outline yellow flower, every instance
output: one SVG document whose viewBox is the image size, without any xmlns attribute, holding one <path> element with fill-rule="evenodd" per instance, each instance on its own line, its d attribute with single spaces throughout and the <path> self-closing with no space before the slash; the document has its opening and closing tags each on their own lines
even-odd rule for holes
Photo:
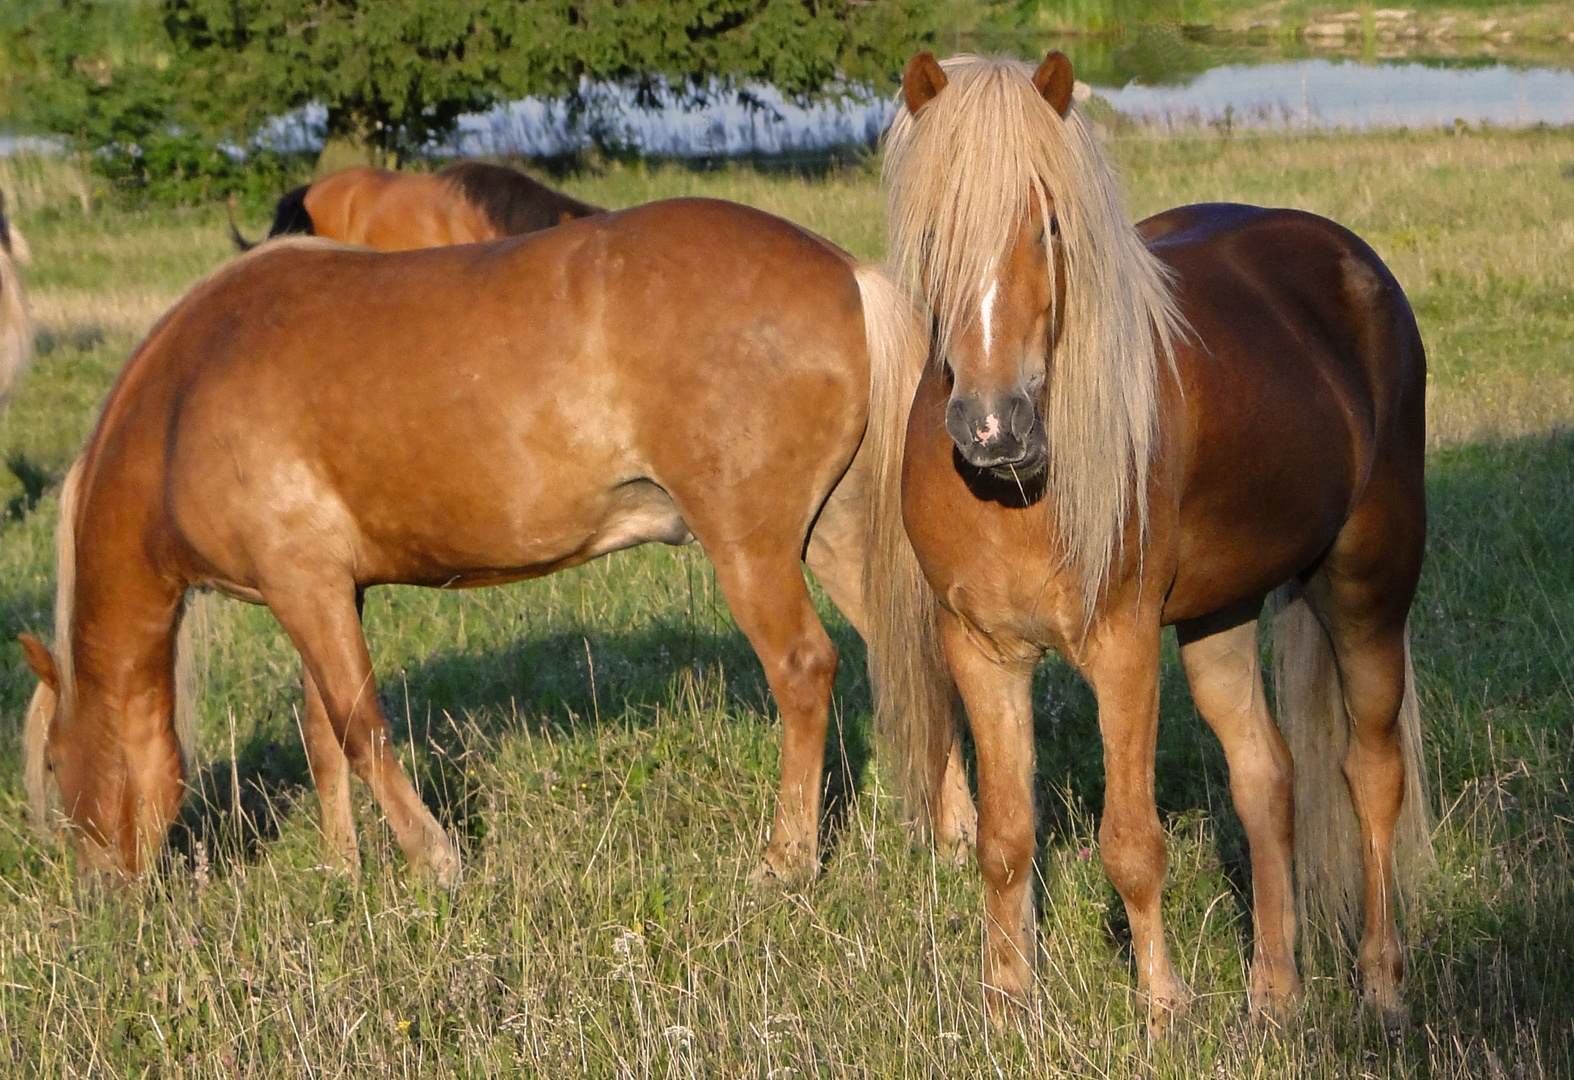
<svg viewBox="0 0 1574 1080">
<path fill-rule="evenodd" d="M 397 1021 L 397 1027 L 400 1033 L 406 1033 L 411 1026 L 412 1021 L 407 1019 Z"/>
</svg>

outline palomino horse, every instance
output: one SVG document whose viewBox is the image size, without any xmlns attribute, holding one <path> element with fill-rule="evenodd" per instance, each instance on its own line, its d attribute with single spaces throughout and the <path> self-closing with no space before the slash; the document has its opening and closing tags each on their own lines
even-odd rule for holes
<svg viewBox="0 0 1574 1080">
<path fill-rule="evenodd" d="M 362 166 L 338 170 L 280 197 L 268 238 L 289 234 L 314 235 L 386 251 L 394 251 L 486 241 L 537 231 L 604 211 L 546 187 L 518 170 L 478 161 L 463 161 L 434 174 L 406 173 Z M 243 237 L 231 219 L 232 238 L 243 251 L 255 246 Z"/>
<path fill-rule="evenodd" d="M 1108 784 L 1099 835 L 1105 871 L 1127 905 L 1138 978 L 1159 1027 L 1190 995 L 1171 963 L 1159 907 L 1167 860 L 1154 789 L 1161 627 L 1175 625 L 1196 708 L 1221 740 L 1251 853 L 1255 938 L 1249 997 L 1254 1013 L 1281 1016 L 1300 996 L 1291 846 L 1298 832 L 1302 888 L 1325 881 L 1338 909 L 1359 895 L 1365 911 L 1358 961 L 1366 999 L 1393 1022 L 1401 1016 L 1402 954 L 1394 917 L 1396 828 L 1424 843 L 1425 798 L 1418 780 L 1419 727 L 1408 660 L 1407 618 L 1424 553 L 1424 352 L 1409 305 L 1393 277 L 1368 246 L 1340 226 L 1308 214 L 1220 204 L 1180 208 L 1130 227 L 1116 185 L 1084 119 L 1071 107 L 1071 64 L 1053 52 L 1036 71 L 1012 61 L 917 56 L 904 71 L 904 104 L 887 141 L 892 246 L 933 312 L 932 363 L 923 374 L 907 427 L 905 458 L 879 463 L 881 514 L 904 521 L 924 577 L 870 604 L 882 723 L 905 752 L 906 789 L 916 813 L 958 819 L 953 786 L 938 791 L 955 730 L 915 726 L 940 712 L 889 708 L 893 689 L 941 649 L 965 705 L 978 758 L 978 861 L 986 886 L 985 996 L 993 1014 L 1029 991 L 1034 963 L 1034 734 L 1030 679 L 1045 651 L 1063 654 L 1095 690 Z M 1256 625 L 1265 597 L 1284 586 L 1294 593 L 1276 628 L 1280 722 L 1306 738 L 1293 757 L 1264 703 Z M 1329 815 L 1354 811 L 1360 837 L 1328 826 Z M 926 628 L 938 637 L 886 635 L 892 628 Z"/>
<path fill-rule="evenodd" d="M 701 543 L 734 616 L 760 657 L 785 726 L 778 811 L 758 876 L 801 882 L 816 873 L 821 774 L 836 651 L 817 617 L 800 566 L 806 560 L 835 602 L 861 631 L 866 457 L 858 454 L 869 418 L 904 414 L 924 363 L 921 328 L 906 291 L 821 238 L 765 213 L 716 200 L 680 199 L 609 214 L 519 239 L 398 254 L 364 252 L 304 239 L 263 246 L 195 287 L 132 355 L 62 493 L 54 654 L 26 638 L 27 657 L 41 679 L 28 720 L 28 765 L 36 813 L 50 772 L 90 865 L 136 874 L 176 814 L 183 790 L 177 692 L 177 633 L 188 588 L 202 585 L 270 608 L 304 659 L 307 700 L 305 736 L 328 848 L 352 868 L 358 862 L 347 769 L 369 783 L 408 858 L 453 880 L 458 854 L 400 769 L 380 707 L 358 614 L 364 589 L 389 582 L 465 588 L 540 576 L 641 542 Z"/>
<path fill-rule="evenodd" d="M 4 212 L 4 198 L 0 194 L 0 405 L 7 401 L 17 379 L 27 367 L 32 355 L 34 337 L 31 319 L 15 263 L 28 261 L 29 253 L 25 241 L 13 227 Z"/>
</svg>

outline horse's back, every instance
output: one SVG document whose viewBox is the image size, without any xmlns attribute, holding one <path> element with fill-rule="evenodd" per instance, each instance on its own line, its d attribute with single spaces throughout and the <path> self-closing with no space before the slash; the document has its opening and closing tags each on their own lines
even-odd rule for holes
<svg viewBox="0 0 1574 1080">
<path fill-rule="evenodd" d="M 1396 280 L 1369 246 L 1344 227 L 1307 212 L 1208 203 L 1167 211 L 1138 225 L 1153 251 L 1174 271 L 1177 297 L 1191 328 L 1177 353 L 1180 398 L 1173 407 L 1188 420 L 1171 433 L 1168 448 L 1181 459 L 1181 568 L 1172 610 L 1209 609 L 1208 581 L 1251 578 L 1239 569 L 1244 562 L 1260 562 L 1262 582 L 1247 581 L 1248 590 L 1275 585 L 1285 565 L 1307 566 L 1332 542 L 1367 489 L 1375 483 L 1396 485 L 1407 500 L 1419 502 L 1424 436 L 1425 357 L 1409 306 Z"/>
<path fill-rule="evenodd" d="M 172 507 L 183 531 L 232 577 L 255 579 L 254 550 L 289 506 L 288 527 L 333 540 L 369 580 L 470 581 L 459 568 L 475 567 L 476 583 L 551 569 L 635 542 L 747 530 L 750 514 L 776 514 L 797 500 L 806 522 L 855 451 L 866 415 L 868 375 L 856 281 L 842 253 L 778 218 L 726 204 L 687 200 L 649 206 L 495 243 L 393 254 L 302 248 L 260 252 L 217 276 L 173 314 L 154 356 L 138 359 L 168 387 Z M 774 508 L 762 499 L 771 484 L 783 485 Z"/>
</svg>

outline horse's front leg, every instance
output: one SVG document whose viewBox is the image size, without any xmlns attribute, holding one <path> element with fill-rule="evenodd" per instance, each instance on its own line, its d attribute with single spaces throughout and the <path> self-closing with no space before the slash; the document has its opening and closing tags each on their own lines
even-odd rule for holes
<svg viewBox="0 0 1574 1080">
<path fill-rule="evenodd" d="M 1167 867 L 1165 840 L 1156 811 L 1154 779 L 1158 709 L 1160 628 L 1156 620 L 1121 615 L 1118 631 L 1107 621 L 1094 628 L 1083 668 L 1097 695 L 1105 764 L 1106 793 L 1099 839 L 1104 870 L 1124 901 L 1128 914 L 1140 990 L 1148 997 L 1150 1029 L 1166 1030 L 1172 1015 L 1186 1007 L 1191 992 L 1173 970 L 1163 927 L 1160 900 Z"/>
<path fill-rule="evenodd" d="M 946 656 L 966 708 L 974 740 L 978 774 L 977 858 L 985 884 L 984 1002 L 990 1017 L 1002 1021 L 1008 1006 L 1024 1002 L 1035 964 L 1033 866 L 1036 837 L 1033 799 L 1034 747 L 1031 684 L 1038 653 L 1031 650 L 1004 650 L 949 612 L 940 612 L 940 627 Z"/>
</svg>

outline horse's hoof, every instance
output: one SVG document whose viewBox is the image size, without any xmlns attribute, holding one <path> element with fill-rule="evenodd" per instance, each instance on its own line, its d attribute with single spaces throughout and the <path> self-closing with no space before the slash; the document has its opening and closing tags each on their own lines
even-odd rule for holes
<svg viewBox="0 0 1574 1080">
<path fill-rule="evenodd" d="M 1020 1027 L 1028 1012 L 1028 1003 L 1025 991 L 1019 984 L 1009 987 L 985 982 L 983 989 L 983 1002 L 986 1016 L 993 1030 L 1002 1031 Z"/>
<path fill-rule="evenodd" d="M 1298 998 L 1283 996 L 1254 996 L 1249 1000 L 1248 1015 L 1250 1023 L 1257 1028 L 1270 1031 L 1284 1031 L 1290 1028 L 1299 1012 L 1301 1003 Z"/>
<path fill-rule="evenodd" d="M 1302 994 L 1299 980 L 1293 976 L 1287 985 L 1282 981 L 1275 982 L 1270 976 L 1255 973 L 1248 994 L 1248 1014 L 1252 1025 L 1267 1029 L 1280 1030 L 1288 1028 L 1299 1013 L 1302 1002 Z"/>
<path fill-rule="evenodd" d="M 970 854 L 973 849 L 973 843 L 966 837 L 942 837 L 936 837 L 935 848 L 936 858 L 940 864 L 956 869 L 962 869 L 967 866 Z"/>
<path fill-rule="evenodd" d="M 1183 982 L 1177 980 L 1169 990 L 1149 994 L 1147 1025 L 1151 1037 L 1165 1038 L 1174 1033 L 1177 1019 L 1188 1011 L 1193 997 L 1189 989 Z"/>
<path fill-rule="evenodd" d="M 435 846 L 429 855 L 427 865 L 438 885 L 445 889 L 454 890 L 459 886 L 461 875 L 461 861 L 457 851 L 445 840 L 441 845 Z"/>
<path fill-rule="evenodd" d="M 798 891 L 809 885 L 817 875 L 817 867 L 808 858 L 788 859 L 769 852 L 748 876 L 748 882 L 751 887 L 758 890 Z"/>
<path fill-rule="evenodd" d="M 1361 1011 L 1363 1016 L 1375 1016 L 1388 1036 L 1401 1035 L 1409 1026 L 1409 1013 L 1400 995 L 1398 987 L 1392 984 L 1365 987 L 1362 994 Z"/>
</svg>

